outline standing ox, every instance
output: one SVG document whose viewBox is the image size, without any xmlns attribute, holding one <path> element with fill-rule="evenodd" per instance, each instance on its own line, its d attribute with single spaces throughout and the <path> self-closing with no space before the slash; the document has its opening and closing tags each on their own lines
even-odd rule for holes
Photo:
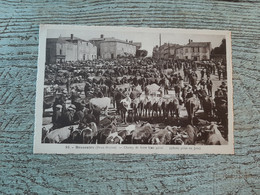
<svg viewBox="0 0 260 195">
<path fill-rule="evenodd" d="M 162 110 L 163 112 L 163 106 L 162 108 L 163 102 L 163 98 L 154 97 L 154 103 L 152 105 L 152 117 L 157 116 L 161 116 Z"/>
<path fill-rule="evenodd" d="M 120 111 L 121 117 L 124 123 L 127 123 L 127 118 L 130 111 L 132 111 L 131 104 L 131 99 L 128 95 L 126 98 L 121 100 L 120 103 Z"/>
<path fill-rule="evenodd" d="M 195 97 L 189 97 L 191 98 L 187 99 L 185 106 L 187 111 L 188 116 L 188 120 L 191 125 L 193 125 L 193 119 L 195 115 L 195 114 L 199 109 L 199 100 Z"/>
<path fill-rule="evenodd" d="M 169 113 L 171 117 L 174 117 L 175 114 L 178 119 L 179 115 L 179 111 L 180 113 L 179 108 L 179 100 L 177 98 L 173 98 L 173 100 L 172 98 L 166 106 L 166 112 L 168 117 L 168 113 Z"/>
<path fill-rule="evenodd" d="M 150 117 L 152 109 L 152 100 L 150 96 L 146 96 L 146 97 L 143 102 L 143 106 L 144 114 L 145 117 Z"/>
</svg>

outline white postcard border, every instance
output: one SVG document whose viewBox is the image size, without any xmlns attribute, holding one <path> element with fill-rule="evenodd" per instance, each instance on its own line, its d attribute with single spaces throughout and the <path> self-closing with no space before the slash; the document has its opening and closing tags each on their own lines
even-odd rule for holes
<svg viewBox="0 0 260 195">
<path fill-rule="evenodd" d="M 234 149 L 233 108 L 233 96 L 232 73 L 231 35 L 231 32 L 222 30 L 209 30 L 187 29 L 165 28 L 155 28 L 133 27 L 103 26 L 87 26 L 65 25 L 61 25 L 41 24 L 39 31 L 39 47 L 38 66 L 36 88 L 35 118 L 34 143 L 33 153 L 60 154 L 134 154 L 234 154 Z M 76 30 L 103 30 L 105 29 L 111 31 L 144 32 L 154 32 L 182 34 L 203 35 L 224 35 L 226 39 L 226 49 L 227 71 L 228 99 L 228 145 L 211 146 L 207 145 L 186 145 L 182 146 L 174 145 L 116 145 L 94 144 L 47 144 L 41 143 L 42 124 L 43 100 L 44 79 L 45 65 L 46 46 L 47 30 L 62 30 L 60 29 L 69 30 L 71 29 Z"/>
</svg>

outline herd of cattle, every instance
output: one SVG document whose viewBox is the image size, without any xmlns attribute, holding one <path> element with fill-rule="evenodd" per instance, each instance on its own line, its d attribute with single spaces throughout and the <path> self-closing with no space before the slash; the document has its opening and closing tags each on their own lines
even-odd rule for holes
<svg viewBox="0 0 260 195">
<path fill-rule="evenodd" d="M 57 64 L 53 66 L 48 66 L 45 76 L 44 110 L 52 107 L 52 115 L 58 116 L 60 113 L 61 118 L 68 108 L 75 107 L 73 114 L 77 119 L 57 125 L 56 119 L 52 118 L 52 124 L 43 125 L 42 132 L 42 143 L 72 143 L 95 144 L 159 144 L 192 145 L 198 144 L 209 145 L 220 145 L 227 144 L 228 126 L 227 117 L 227 88 L 224 83 L 214 94 L 214 98 L 207 88 L 200 83 L 196 70 L 205 69 L 209 76 L 225 69 L 221 64 L 210 62 L 200 64 L 190 61 L 157 61 L 149 58 L 145 60 L 132 59 L 104 60 L 95 60 L 82 66 L 80 62 L 68 64 Z M 187 117 L 181 117 L 180 113 L 182 108 L 186 109 Z M 199 110 L 203 110 L 203 115 L 195 115 Z M 62 109 L 56 113 L 56 106 Z M 182 70 L 184 74 L 179 74 Z M 46 86 L 51 83 L 50 87 Z"/>
<path fill-rule="evenodd" d="M 43 143 L 72 143 L 95 144 L 160 144 L 164 145 L 168 144 L 179 145 L 193 145 L 197 144 L 214 145 L 225 145 L 228 143 L 223 137 L 219 129 L 217 124 L 213 122 L 208 122 L 204 120 L 198 119 L 197 125 L 187 125 L 186 127 L 168 126 L 161 128 L 155 125 L 155 126 L 147 122 L 143 122 L 136 124 L 132 124 L 124 127 L 124 129 L 118 129 L 116 119 L 105 118 L 101 122 L 102 126 L 98 129 L 95 123 L 91 122 L 88 127 L 81 130 L 78 127 L 78 125 L 73 125 L 69 127 L 65 127 L 51 131 L 52 132 L 47 132 L 45 128 L 43 130 Z"/>
</svg>

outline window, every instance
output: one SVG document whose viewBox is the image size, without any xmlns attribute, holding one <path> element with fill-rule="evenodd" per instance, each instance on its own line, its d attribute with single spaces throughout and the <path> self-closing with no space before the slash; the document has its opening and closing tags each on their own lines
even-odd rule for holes
<svg viewBox="0 0 260 195">
<path fill-rule="evenodd" d="M 62 49 L 60 49 L 60 56 L 62 53 Z"/>
<path fill-rule="evenodd" d="M 194 47 L 192 48 L 193 52 L 195 52 L 195 48 Z"/>
<path fill-rule="evenodd" d="M 188 53 L 188 48 L 186 48 L 185 51 L 185 53 Z"/>
</svg>

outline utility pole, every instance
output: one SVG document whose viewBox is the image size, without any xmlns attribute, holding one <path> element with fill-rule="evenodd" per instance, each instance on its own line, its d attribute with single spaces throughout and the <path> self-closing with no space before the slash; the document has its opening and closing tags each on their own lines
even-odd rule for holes
<svg viewBox="0 0 260 195">
<path fill-rule="evenodd" d="M 159 60 L 161 57 L 161 32 L 159 35 Z"/>
<path fill-rule="evenodd" d="M 159 47 L 161 47 L 161 32 L 159 35 Z"/>
</svg>

